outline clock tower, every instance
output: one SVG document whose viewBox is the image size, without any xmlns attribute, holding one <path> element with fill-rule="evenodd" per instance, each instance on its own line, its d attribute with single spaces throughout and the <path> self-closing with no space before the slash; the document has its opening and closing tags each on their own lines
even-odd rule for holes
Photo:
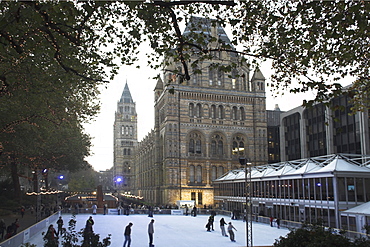
<svg viewBox="0 0 370 247">
<path fill-rule="evenodd" d="M 121 97 L 117 104 L 117 109 L 115 113 L 114 130 L 114 154 L 113 179 L 114 187 L 120 192 L 133 193 L 134 179 L 134 171 L 133 166 L 134 150 L 137 145 L 137 120 L 136 105 L 132 98 L 127 82 L 126 83 Z"/>
</svg>

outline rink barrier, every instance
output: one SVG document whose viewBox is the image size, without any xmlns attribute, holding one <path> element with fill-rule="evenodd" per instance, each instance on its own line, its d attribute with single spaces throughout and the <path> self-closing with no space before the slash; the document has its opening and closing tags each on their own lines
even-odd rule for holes
<svg viewBox="0 0 370 247">
<path fill-rule="evenodd" d="M 59 213 L 57 212 L 50 216 L 22 231 L 18 233 L 14 236 L 0 243 L 0 247 L 16 247 L 20 246 L 24 243 L 27 243 L 28 240 L 35 235 L 38 234 L 49 225 L 50 222 L 54 222 L 58 219 L 59 215 Z"/>
</svg>

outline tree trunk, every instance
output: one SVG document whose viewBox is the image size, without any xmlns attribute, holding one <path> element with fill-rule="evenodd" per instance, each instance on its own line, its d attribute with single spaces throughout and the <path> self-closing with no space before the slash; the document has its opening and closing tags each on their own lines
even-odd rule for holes
<svg viewBox="0 0 370 247">
<path fill-rule="evenodd" d="M 11 176 L 13 184 L 14 192 L 14 196 L 16 200 L 20 202 L 21 200 L 21 195 L 19 179 L 17 166 L 16 162 L 12 161 L 10 165 L 11 171 Z"/>
</svg>

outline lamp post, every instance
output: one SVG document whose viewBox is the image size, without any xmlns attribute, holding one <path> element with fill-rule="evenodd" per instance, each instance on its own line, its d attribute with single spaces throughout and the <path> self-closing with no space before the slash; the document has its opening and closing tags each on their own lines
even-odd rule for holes
<svg viewBox="0 0 370 247">
<path fill-rule="evenodd" d="M 253 245 L 252 232 L 252 210 L 251 189 L 251 163 L 247 162 L 247 159 L 244 157 L 240 157 L 239 160 L 240 165 L 245 166 L 245 189 L 246 205 L 245 210 L 246 218 L 245 216 L 246 226 L 246 246 L 248 247 L 252 247 Z"/>
</svg>

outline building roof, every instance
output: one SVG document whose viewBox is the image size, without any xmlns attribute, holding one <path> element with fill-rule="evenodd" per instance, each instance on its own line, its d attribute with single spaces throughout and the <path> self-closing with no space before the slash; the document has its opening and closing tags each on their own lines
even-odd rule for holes
<svg viewBox="0 0 370 247">
<path fill-rule="evenodd" d="M 299 178 L 307 176 L 312 176 L 331 177 L 335 174 L 347 174 L 345 175 L 357 174 L 361 176 L 366 176 L 370 177 L 370 156 L 347 154 L 335 154 L 331 155 L 321 156 L 312 158 L 264 165 L 251 167 L 251 180 L 258 180 L 264 179 L 269 180 L 274 180 L 283 176 L 290 179 L 293 178 Z M 232 170 L 215 180 L 215 182 L 220 182 L 230 180 L 245 180 L 245 175 L 244 168 Z"/>
<path fill-rule="evenodd" d="M 258 80 L 265 80 L 265 78 L 259 68 L 257 68 L 254 72 L 253 76 L 252 77 L 251 81 Z"/>
<path fill-rule="evenodd" d="M 126 83 L 124 89 L 122 93 L 122 95 L 120 101 L 120 102 L 127 103 L 134 103 L 129 89 L 127 82 Z"/>
<path fill-rule="evenodd" d="M 341 213 L 350 214 L 356 214 L 369 215 L 370 217 L 370 202 L 367 202 L 360 205 L 344 211 Z"/>
</svg>

